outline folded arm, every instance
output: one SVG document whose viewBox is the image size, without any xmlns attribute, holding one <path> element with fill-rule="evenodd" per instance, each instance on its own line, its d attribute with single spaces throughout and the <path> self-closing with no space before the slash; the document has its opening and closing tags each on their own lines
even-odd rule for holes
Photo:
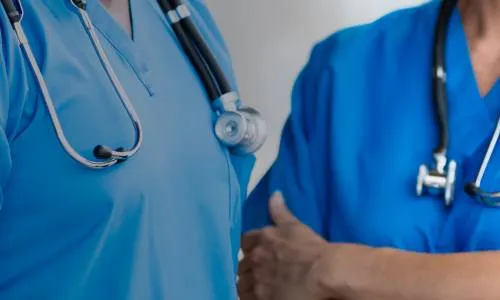
<svg viewBox="0 0 500 300">
<path fill-rule="evenodd" d="M 353 245 L 341 245 L 329 244 L 329 254 L 325 256 L 321 285 L 329 295 L 342 299 L 357 300 L 458 300 L 500 299 L 500 286 L 498 282 L 500 275 L 500 252 L 467 253 L 459 254 L 445 254 L 439 255 L 414 253 L 390 249 L 377 249 Z"/>
</svg>

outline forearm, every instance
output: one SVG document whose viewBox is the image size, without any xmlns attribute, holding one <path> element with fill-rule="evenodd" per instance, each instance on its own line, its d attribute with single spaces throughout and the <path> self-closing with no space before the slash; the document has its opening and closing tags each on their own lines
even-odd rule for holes
<svg viewBox="0 0 500 300">
<path fill-rule="evenodd" d="M 388 249 L 378 249 L 356 246 L 336 247 L 332 246 L 333 258 L 325 270 L 331 270 L 324 274 L 322 284 L 332 297 L 349 300 L 455 300 L 500 299 L 500 252 L 493 252 L 440 255 L 420 254 Z"/>
</svg>

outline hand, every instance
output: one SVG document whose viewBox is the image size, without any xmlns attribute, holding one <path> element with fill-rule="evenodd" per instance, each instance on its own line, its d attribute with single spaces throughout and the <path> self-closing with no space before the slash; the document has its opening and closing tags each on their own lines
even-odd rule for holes
<svg viewBox="0 0 500 300">
<path fill-rule="evenodd" d="M 323 273 L 320 271 L 323 259 L 327 256 L 328 243 L 322 238 L 296 219 L 287 208 L 281 195 L 277 194 L 270 200 L 270 212 L 276 227 L 267 227 L 262 230 L 249 233 L 242 239 L 242 246 L 245 257 L 240 263 L 238 288 L 241 300 L 317 300 L 330 298 L 321 291 L 320 280 Z"/>
</svg>

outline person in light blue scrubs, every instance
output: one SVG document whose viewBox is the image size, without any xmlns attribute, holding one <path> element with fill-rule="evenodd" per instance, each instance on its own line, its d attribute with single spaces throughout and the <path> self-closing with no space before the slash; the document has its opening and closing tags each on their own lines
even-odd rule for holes
<svg viewBox="0 0 500 300">
<path fill-rule="evenodd" d="M 242 300 L 318 300 L 322 299 L 355 300 L 445 300 L 500 299 L 500 212 L 496 195 L 475 198 L 481 191 L 493 192 L 500 190 L 500 149 L 494 149 L 499 133 L 495 128 L 500 116 L 500 42 L 500 0 L 431 1 L 393 12 L 371 23 L 340 30 L 315 46 L 310 59 L 298 78 L 293 93 L 291 114 L 284 127 L 277 160 L 244 205 L 244 237 L 242 245 L 245 256 L 240 265 L 239 292 Z M 445 82 L 449 143 L 445 155 L 448 159 L 448 173 L 439 174 L 421 173 L 421 183 L 417 186 L 419 166 L 425 164 L 432 167 L 433 153 L 442 137 L 436 104 L 435 89 Z M 443 39 L 445 68 L 435 68 L 436 28 L 446 29 Z M 454 178 L 453 202 L 447 203 L 444 189 L 453 183 Z M 478 176 L 484 161 L 489 161 L 480 184 L 470 185 Z M 443 19 L 442 4 L 451 12 L 449 20 Z M 452 161 L 456 163 L 455 177 L 451 176 Z M 421 186 L 437 188 L 418 193 Z"/>
<path fill-rule="evenodd" d="M 233 300 L 237 298 L 236 285 L 237 254 L 240 246 L 241 206 L 254 160 L 254 155 L 234 155 L 215 137 L 214 122 L 216 116 L 200 80 L 156 0 L 124 1 L 88 0 L 86 9 L 102 47 L 142 123 L 143 140 L 140 150 L 124 162 L 102 169 L 88 168 L 74 160 L 60 144 L 39 86 L 25 54 L 20 48 L 6 11 L 0 7 L 0 299 L 81 300 L 97 299 L 130 300 L 163 300 L 194 299 Z M 138 136 L 100 60 L 76 8 L 70 0 L 22 0 L 23 18 L 21 22 L 52 98 L 54 107 L 69 143 L 82 156 L 93 160 L 94 146 L 104 143 L 113 147 L 133 145 Z M 205 4 L 198 0 L 185 1 L 197 26 L 235 89 L 228 52 Z"/>
</svg>

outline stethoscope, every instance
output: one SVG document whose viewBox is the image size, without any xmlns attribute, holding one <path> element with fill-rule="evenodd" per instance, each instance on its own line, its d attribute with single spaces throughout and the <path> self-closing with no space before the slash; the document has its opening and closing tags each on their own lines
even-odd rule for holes
<svg viewBox="0 0 500 300">
<path fill-rule="evenodd" d="M 440 136 L 438 146 L 433 153 L 435 165 L 431 170 L 425 165 L 420 166 L 417 182 L 417 193 L 419 196 L 425 193 L 443 196 L 446 206 L 450 206 L 454 198 L 457 164 L 455 160 L 449 160 L 447 154 L 449 138 L 449 131 L 446 86 L 445 45 L 449 21 L 455 8 L 459 0 L 443 0 L 440 10 L 436 28 L 434 44 L 433 90 Z M 500 117 L 477 175 L 475 181 L 465 185 L 465 191 L 471 196 L 484 205 L 494 207 L 500 207 L 500 192 L 487 192 L 481 189 L 481 183 L 494 150 L 500 136 Z"/>
<path fill-rule="evenodd" d="M 232 89 L 225 75 L 208 46 L 194 25 L 188 7 L 179 0 L 158 0 L 163 13 L 167 16 L 182 47 L 197 72 L 210 99 L 211 105 L 217 116 L 214 127 L 215 134 L 219 141 L 235 155 L 246 155 L 254 153 L 261 148 L 266 138 L 266 125 L 259 113 L 254 109 L 247 107 L 242 107 L 238 93 Z M 121 147 L 116 149 L 103 145 L 97 145 L 94 149 L 93 154 L 98 161 L 89 160 L 78 153 L 71 145 L 66 138 L 47 86 L 21 24 L 22 17 L 21 8 L 16 6 L 12 0 L 1 0 L 10 22 L 16 34 L 19 44 L 25 55 L 34 74 L 42 95 L 57 137 L 64 150 L 76 161 L 92 169 L 106 168 L 125 161 L 137 153 L 143 142 L 143 129 L 139 118 L 123 86 L 117 76 L 99 40 L 92 22 L 86 10 L 87 0 L 70 0 L 78 12 L 86 31 L 103 67 L 131 120 L 135 130 L 135 143 L 128 149 Z"/>
</svg>

